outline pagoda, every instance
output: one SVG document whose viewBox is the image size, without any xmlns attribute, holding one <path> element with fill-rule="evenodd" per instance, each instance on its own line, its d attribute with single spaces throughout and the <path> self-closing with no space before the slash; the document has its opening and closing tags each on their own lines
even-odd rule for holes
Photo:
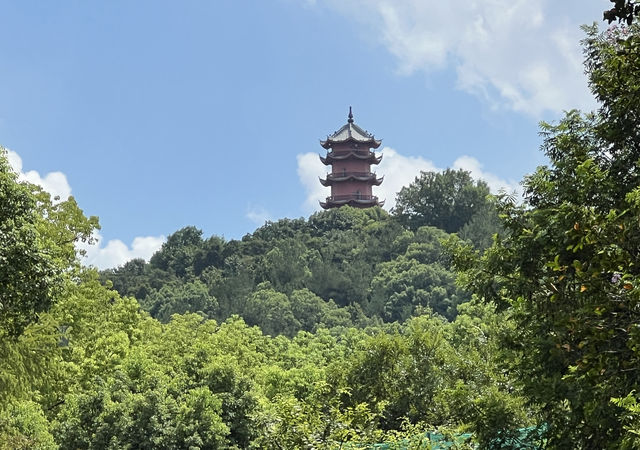
<svg viewBox="0 0 640 450">
<path fill-rule="evenodd" d="M 328 209 L 348 205 L 361 208 L 384 205 L 384 201 L 380 202 L 377 197 L 372 194 L 372 185 L 379 186 L 385 177 L 377 178 L 376 174 L 371 172 L 371 165 L 380 163 L 382 156 L 377 156 L 372 149 L 377 149 L 381 144 L 381 140 L 376 140 L 374 136 L 361 128 L 354 123 L 352 111 L 350 106 L 347 123 L 325 140 L 320 142 L 321 146 L 327 149 L 326 157 L 319 156 L 323 164 L 332 166 L 332 170 L 324 179 L 320 179 L 322 186 L 331 186 L 331 196 L 327 197 L 325 202 L 319 202 L 323 209 Z"/>
</svg>

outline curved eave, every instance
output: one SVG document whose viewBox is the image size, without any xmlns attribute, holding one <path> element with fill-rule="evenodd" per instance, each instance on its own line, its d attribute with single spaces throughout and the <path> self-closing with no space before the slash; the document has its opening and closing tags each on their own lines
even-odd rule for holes
<svg viewBox="0 0 640 450">
<path fill-rule="evenodd" d="M 384 206 L 385 201 L 369 200 L 363 200 L 350 199 L 346 200 L 341 200 L 337 201 L 333 200 L 328 200 L 325 202 L 319 202 L 321 207 L 324 209 L 328 209 L 348 205 L 354 207 L 364 208 L 368 207 L 379 206 L 381 207 Z"/>
<path fill-rule="evenodd" d="M 324 165 L 331 165 L 335 161 L 340 161 L 353 158 L 354 159 L 364 160 L 368 160 L 370 164 L 378 164 L 381 162 L 383 155 L 377 156 L 371 152 L 366 155 L 359 154 L 354 151 L 341 155 L 335 155 L 329 152 L 326 157 L 319 156 L 321 161 Z"/>
<path fill-rule="evenodd" d="M 375 174 L 370 176 L 361 176 L 349 175 L 341 177 L 324 178 L 319 178 L 321 184 L 326 187 L 334 184 L 335 183 L 339 183 L 347 181 L 354 181 L 365 182 L 372 185 L 379 186 L 383 182 L 384 176 L 378 179 Z"/>
<path fill-rule="evenodd" d="M 377 200 L 355 200 L 353 199 L 349 201 L 349 204 L 353 206 L 375 206 L 380 204 Z"/>
<path fill-rule="evenodd" d="M 320 143 L 321 146 L 326 149 L 329 149 L 338 144 L 342 144 L 352 142 L 365 145 L 369 148 L 373 148 L 377 149 L 381 144 L 382 140 L 372 139 L 362 140 L 356 139 L 352 137 L 348 137 L 348 138 L 340 140 L 336 140 L 329 138 L 325 140 L 321 140 Z"/>
</svg>

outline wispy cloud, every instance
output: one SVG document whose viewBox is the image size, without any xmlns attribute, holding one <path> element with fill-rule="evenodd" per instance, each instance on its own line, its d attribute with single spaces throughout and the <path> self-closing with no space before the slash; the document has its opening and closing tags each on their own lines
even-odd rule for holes
<svg viewBox="0 0 640 450">
<path fill-rule="evenodd" d="M 57 171 L 48 173 L 42 177 L 35 169 L 23 173 L 23 165 L 22 158 L 16 152 L 7 149 L 7 155 L 9 163 L 13 169 L 18 175 L 20 181 L 25 181 L 40 186 L 53 197 L 58 197 L 64 201 L 71 195 L 71 188 L 64 173 Z"/>
<path fill-rule="evenodd" d="M 546 111 L 557 112 L 573 108 L 592 109 L 595 103 L 587 88 L 583 71 L 581 50 L 579 42 L 583 36 L 579 28 L 581 21 L 594 20 L 597 16 L 576 17 L 580 11 L 590 8 L 573 8 L 572 16 L 563 13 L 556 3 L 546 0 L 450 0 L 442 2 L 418 0 L 317 0 L 316 7 L 325 6 L 379 33 L 363 33 L 363 39 L 374 39 L 396 57 L 398 73 L 408 75 L 419 72 L 428 73 L 436 70 L 453 69 L 457 75 L 457 87 L 486 101 L 491 108 L 506 108 L 539 118 Z"/>
<path fill-rule="evenodd" d="M 247 210 L 246 217 L 251 221 L 259 226 L 265 225 L 263 224 L 271 219 L 271 215 L 265 208 L 260 206 L 250 205 Z"/>
<path fill-rule="evenodd" d="M 499 177 L 483 169 L 483 164 L 473 157 L 467 156 L 461 156 L 454 161 L 452 168 L 457 169 L 462 169 L 468 171 L 474 179 L 480 179 L 485 181 L 488 185 L 492 193 L 496 194 L 502 191 L 509 194 L 515 193 L 518 197 L 522 195 L 522 187 L 519 182 L 512 179 L 507 180 Z"/>
<path fill-rule="evenodd" d="M 383 157 L 382 161 L 375 171 L 381 176 L 384 176 L 384 182 L 378 187 L 374 187 L 375 193 L 381 200 L 385 200 L 385 209 L 390 209 L 395 206 L 396 196 L 400 189 L 414 181 L 415 177 L 419 175 L 421 171 L 439 171 L 432 161 L 419 157 L 412 157 L 402 155 L 395 150 L 389 147 L 385 147 L 382 151 Z"/>
<path fill-rule="evenodd" d="M 78 246 L 86 251 L 86 255 L 82 260 L 83 264 L 89 266 L 93 266 L 101 270 L 120 266 L 132 259 L 141 258 L 148 261 L 155 252 L 160 249 L 166 238 L 163 236 L 155 236 L 135 237 L 130 246 L 118 239 L 112 239 L 105 243 L 102 237 L 99 233 L 94 233 L 95 244 L 91 245 L 82 244 Z"/>
</svg>

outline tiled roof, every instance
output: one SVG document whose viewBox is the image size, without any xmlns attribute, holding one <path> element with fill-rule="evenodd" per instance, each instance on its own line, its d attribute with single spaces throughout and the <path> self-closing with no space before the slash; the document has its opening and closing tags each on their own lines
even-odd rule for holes
<svg viewBox="0 0 640 450">
<path fill-rule="evenodd" d="M 350 108 L 348 123 L 343 126 L 337 131 L 331 135 L 325 140 L 320 142 L 321 146 L 327 149 L 336 144 L 351 141 L 358 143 L 366 144 L 370 147 L 377 148 L 381 145 L 381 140 L 376 140 L 374 136 L 354 123 L 353 119 L 353 115 Z"/>
</svg>

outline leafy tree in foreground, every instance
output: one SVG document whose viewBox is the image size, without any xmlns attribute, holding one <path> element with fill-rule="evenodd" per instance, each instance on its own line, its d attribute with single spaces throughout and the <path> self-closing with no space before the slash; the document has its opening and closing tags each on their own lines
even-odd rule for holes
<svg viewBox="0 0 640 450">
<path fill-rule="evenodd" d="M 510 309 L 519 326 L 514 331 L 512 347 L 519 355 L 521 380 L 530 399 L 542 407 L 549 445 L 553 448 L 621 448 L 628 413 L 610 399 L 623 398 L 640 389 L 640 333 L 637 325 L 640 321 L 640 142 L 637 112 L 640 88 L 639 31 L 635 25 L 627 29 L 612 30 L 600 36 L 595 28 L 587 28 L 586 52 L 590 86 L 602 105 L 598 113 L 582 115 L 572 110 L 556 125 L 542 125 L 543 147 L 551 166 L 541 167 L 525 181 L 526 204 L 521 206 L 505 201 L 501 206 L 508 234 L 479 258 L 470 249 L 458 250 L 456 259 L 469 289 Z M 626 442 L 640 443 L 629 431 Z"/>
<path fill-rule="evenodd" d="M 11 404 L 5 409 L 0 407 L 0 450 L 54 450 L 58 448 L 49 430 L 49 424 L 40 406 L 36 403 L 32 401 L 27 401 L 16 404 Z"/>
<path fill-rule="evenodd" d="M 86 218 L 72 197 L 64 201 L 53 199 L 39 187 L 26 183 L 18 182 L 17 176 L 9 166 L 4 149 L 0 147 L 0 412 L 10 407 L 17 411 L 33 411 L 33 405 L 29 406 L 23 401 L 33 399 L 29 392 L 38 388 L 44 396 L 59 375 L 57 363 L 59 357 L 57 323 L 45 313 L 68 294 L 68 287 L 73 284 L 80 271 L 75 246 L 78 241 L 90 241 L 91 232 L 98 226 L 96 217 Z"/>
<path fill-rule="evenodd" d="M 65 272 L 77 264 L 74 244 L 80 240 L 86 241 L 97 226 L 97 217 L 85 218 L 72 197 L 62 202 L 53 203 L 48 194 L 32 184 L 17 182 L 17 176 L 9 165 L 4 148 L 0 147 L 0 339 L 19 336 L 27 324 L 35 320 L 38 313 L 47 310 L 61 290 Z"/>
<path fill-rule="evenodd" d="M 637 16 L 640 15 L 640 6 L 636 0 L 610 0 L 611 3 L 614 3 L 614 7 L 604 12 L 603 16 L 603 20 L 606 20 L 610 23 L 614 21 L 624 22 L 628 25 L 631 25 Z"/>
</svg>

